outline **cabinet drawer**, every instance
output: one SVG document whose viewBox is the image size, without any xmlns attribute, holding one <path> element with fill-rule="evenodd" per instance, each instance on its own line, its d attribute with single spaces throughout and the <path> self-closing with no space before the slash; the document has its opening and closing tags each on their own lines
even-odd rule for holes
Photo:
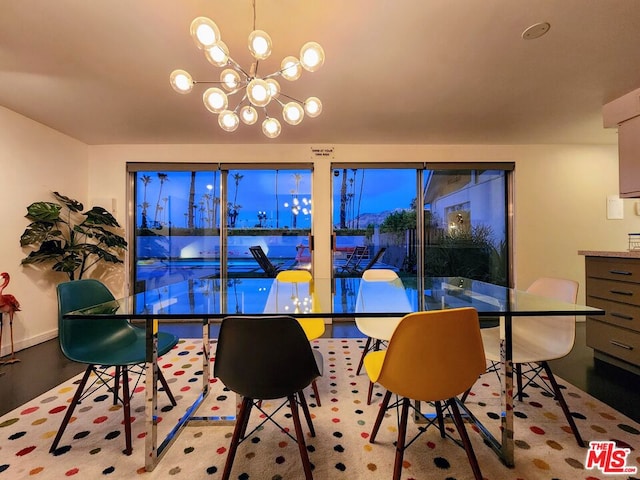
<svg viewBox="0 0 640 480">
<path fill-rule="evenodd" d="M 598 321 L 612 324 L 640 332 L 640 307 L 599 298 L 593 297 L 588 297 L 587 303 L 591 306 L 605 310 L 605 315 L 596 317 Z"/>
<path fill-rule="evenodd" d="M 640 333 L 634 332 L 629 330 L 588 318 L 586 332 L 586 341 L 587 345 L 594 349 L 605 353 L 635 365 L 640 365 Z"/>
<path fill-rule="evenodd" d="M 640 260 L 636 259 L 620 258 L 592 257 L 587 257 L 586 262 L 586 273 L 587 277 L 592 277 L 623 281 L 640 283 Z"/>
<path fill-rule="evenodd" d="M 633 305 L 640 305 L 640 284 L 622 282 L 597 278 L 587 278 L 586 285 L 587 290 L 586 294 L 591 302 L 591 297 L 595 297 Z"/>
</svg>

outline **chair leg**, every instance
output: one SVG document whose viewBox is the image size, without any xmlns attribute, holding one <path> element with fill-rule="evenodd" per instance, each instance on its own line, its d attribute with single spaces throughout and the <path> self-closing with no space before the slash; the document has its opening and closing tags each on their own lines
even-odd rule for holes
<svg viewBox="0 0 640 480">
<path fill-rule="evenodd" d="M 523 395 L 522 372 L 522 364 L 518 363 L 516 363 L 515 365 L 514 363 L 515 370 L 517 389 L 517 397 L 520 402 L 524 401 L 523 400 Z"/>
<path fill-rule="evenodd" d="M 123 381 L 123 403 L 125 430 L 125 441 L 126 447 L 124 451 L 125 455 L 131 455 L 132 451 L 131 426 L 130 403 L 129 381 L 128 374 L 128 366 L 122 366 L 121 374 Z"/>
<path fill-rule="evenodd" d="M 78 386 L 70 404 L 65 415 L 54 440 L 50 448 L 49 453 L 53 453 L 56 449 L 74 411 L 80 399 L 90 375 L 93 370 L 93 365 L 89 365 L 85 371 L 80 383 Z"/>
<path fill-rule="evenodd" d="M 295 395 L 289 395 L 288 398 L 292 413 L 295 430 L 296 434 L 296 438 L 302 462 L 306 480 L 312 480 L 313 478 L 311 471 L 311 465 L 310 463 L 302 429 Z"/>
<path fill-rule="evenodd" d="M 172 405 L 176 407 L 177 403 L 162 372 L 160 368 L 158 368 L 158 379 L 160 382 Z"/>
<path fill-rule="evenodd" d="M 233 433 L 226 460 L 222 477 L 222 480 L 227 480 L 229 479 L 238 445 L 246 430 L 253 400 L 247 397 L 243 397 L 241 405 L 238 413 L 236 425 Z"/>
<path fill-rule="evenodd" d="M 113 406 L 117 405 L 118 399 L 119 388 L 121 373 L 121 367 L 116 365 L 115 370 L 114 380 L 113 393 Z"/>
<path fill-rule="evenodd" d="M 392 394 L 391 391 L 387 391 L 380 406 L 378 414 L 373 427 L 369 441 L 370 443 L 374 443 L 382 421 L 390 400 Z"/>
<path fill-rule="evenodd" d="M 448 403 L 451 408 L 455 425 L 459 433 L 475 478 L 477 480 L 482 480 L 482 476 L 477 459 L 476 457 L 462 418 L 455 399 L 448 399 Z"/>
<path fill-rule="evenodd" d="M 441 402 L 440 401 L 436 401 L 435 403 L 435 407 L 437 416 L 438 423 L 438 427 L 440 431 L 441 438 L 445 438 L 446 434 L 444 424 L 444 420 Z"/>
<path fill-rule="evenodd" d="M 547 362 L 540 362 L 540 366 L 542 366 L 551 384 L 558 402 L 570 426 L 578 445 L 582 448 L 586 446 L 580 434 L 573 418 L 559 386 Z"/>
<path fill-rule="evenodd" d="M 367 337 L 367 340 L 360 359 L 356 372 L 356 375 L 359 375 L 361 371 L 363 364 L 364 358 L 368 352 L 370 347 L 371 341 L 372 341 L 371 337 Z"/>
<path fill-rule="evenodd" d="M 400 480 L 402 472 L 402 466 L 405 447 L 407 424 L 409 404 L 411 399 L 403 398 L 402 403 L 400 422 L 398 430 L 398 436 L 396 444 L 396 452 L 394 465 L 393 480 Z"/>
<path fill-rule="evenodd" d="M 311 436 L 315 438 L 315 430 L 313 426 L 312 420 L 306 400 L 304 394 L 301 390 L 298 394 L 301 406 L 309 428 Z"/>
<path fill-rule="evenodd" d="M 314 379 L 311 385 L 313 390 L 317 406 L 320 407 L 321 405 L 320 397 L 318 392 L 317 383 L 315 379 Z"/>
<path fill-rule="evenodd" d="M 367 405 L 370 405 L 371 403 L 372 396 L 374 383 L 370 381 L 369 384 L 368 388 L 367 401 Z"/>
</svg>

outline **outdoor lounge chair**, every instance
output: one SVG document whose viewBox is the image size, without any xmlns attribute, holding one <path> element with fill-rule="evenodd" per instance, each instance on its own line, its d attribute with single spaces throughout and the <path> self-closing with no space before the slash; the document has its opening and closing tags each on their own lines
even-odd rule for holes
<svg viewBox="0 0 640 480">
<path fill-rule="evenodd" d="M 352 252 L 347 256 L 345 264 L 341 265 L 340 268 L 342 272 L 350 272 L 357 267 L 357 266 L 362 260 L 362 259 L 368 255 L 368 247 L 364 246 L 356 246 Z"/>
<path fill-rule="evenodd" d="M 362 269 L 360 266 L 362 259 L 361 257 L 358 261 L 356 261 L 354 265 L 350 267 L 344 268 L 344 265 L 342 270 L 352 274 L 360 274 L 365 271 L 373 267 L 382 257 L 386 250 L 386 247 L 381 247 L 378 251 L 369 261 Z"/>
<path fill-rule="evenodd" d="M 275 278 L 278 272 L 280 271 L 281 265 L 275 265 L 269 260 L 261 246 L 250 246 L 249 249 L 254 258 L 266 274 L 271 278 Z"/>
</svg>

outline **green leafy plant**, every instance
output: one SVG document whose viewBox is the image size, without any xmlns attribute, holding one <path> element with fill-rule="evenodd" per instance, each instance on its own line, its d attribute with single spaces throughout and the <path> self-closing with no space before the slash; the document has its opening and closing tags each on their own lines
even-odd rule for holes
<svg viewBox="0 0 640 480">
<path fill-rule="evenodd" d="M 81 279 L 90 268 L 101 261 L 113 263 L 123 263 L 119 256 L 127 249 L 127 243 L 124 238 L 110 229 L 121 227 L 114 217 L 102 207 L 96 206 L 83 213 L 84 205 L 79 202 L 53 191 L 53 195 L 59 203 L 42 201 L 33 203 L 27 207 L 27 213 L 25 217 L 31 221 L 21 236 L 20 241 L 22 247 L 33 247 L 37 248 L 21 261 L 23 265 L 53 262 L 52 270 L 66 273 L 70 280 Z"/>
</svg>

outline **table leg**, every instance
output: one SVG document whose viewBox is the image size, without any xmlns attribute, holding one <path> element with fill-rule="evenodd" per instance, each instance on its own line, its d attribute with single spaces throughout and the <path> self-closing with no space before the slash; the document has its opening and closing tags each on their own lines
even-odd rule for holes
<svg viewBox="0 0 640 480">
<path fill-rule="evenodd" d="M 500 344 L 501 366 L 500 376 L 501 378 L 501 430 L 502 434 L 501 445 L 501 458 L 505 465 L 510 467 L 514 466 L 514 431 L 513 388 L 512 339 L 512 317 L 508 316 L 505 319 L 505 338 L 501 339 Z"/>
<path fill-rule="evenodd" d="M 146 342 L 145 383 L 145 393 L 146 397 L 145 406 L 145 428 L 146 432 L 145 441 L 145 470 L 152 471 L 155 467 L 158 461 L 157 438 L 157 390 L 158 372 L 157 355 L 158 357 L 157 344 L 158 321 L 151 318 L 145 318 Z"/>
</svg>

